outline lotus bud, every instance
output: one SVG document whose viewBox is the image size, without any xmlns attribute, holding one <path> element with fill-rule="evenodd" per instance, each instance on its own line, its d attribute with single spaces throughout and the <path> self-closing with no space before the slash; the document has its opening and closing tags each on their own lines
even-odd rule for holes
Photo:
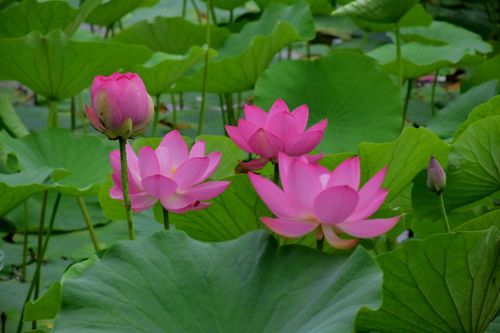
<svg viewBox="0 0 500 333">
<path fill-rule="evenodd" d="M 446 174 L 438 160 L 431 156 L 431 157 L 427 171 L 427 187 L 433 192 L 441 193 L 445 189 L 446 185 Z"/>
<path fill-rule="evenodd" d="M 92 107 L 87 106 L 86 111 L 87 117 L 94 128 L 99 131 L 105 134 L 111 139 L 116 139 L 120 137 L 124 139 L 137 136 L 142 133 L 151 121 L 154 111 L 154 106 L 151 98 L 148 94 L 141 78 L 135 73 L 115 73 L 108 77 L 102 76 L 95 77 L 91 88 Z"/>
</svg>

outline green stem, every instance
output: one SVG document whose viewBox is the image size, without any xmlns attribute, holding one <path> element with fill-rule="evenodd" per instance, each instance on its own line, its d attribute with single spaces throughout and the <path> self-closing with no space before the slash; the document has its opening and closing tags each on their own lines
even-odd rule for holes
<svg viewBox="0 0 500 333">
<path fill-rule="evenodd" d="M 276 161 L 276 163 L 274 163 L 274 167 L 273 180 L 275 184 L 279 186 L 280 184 L 280 176 L 279 169 L 279 165 Z"/>
<path fill-rule="evenodd" d="M 177 124 L 177 108 L 176 104 L 175 95 L 173 92 L 171 95 L 171 100 L 173 111 L 173 127 L 176 128 Z"/>
<path fill-rule="evenodd" d="M 48 127 L 51 128 L 58 128 L 59 126 L 58 114 L 57 103 L 56 101 L 49 99 L 48 102 L 49 110 L 48 123 Z"/>
<path fill-rule="evenodd" d="M 444 203 L 443 192 L 440 192 L 438 195 L 440 203 L 440 206 L 444 221 L 445 221 L 445 225 L 447 233 L 451 233 L 450 225 L 449 222 L 446 211 Z"/>
<path fill-rule="evenodd" d="M 45 225 L 45 218 L 48 199 L 48 192 L 49 191 L 45 190 L 42 195 L 42 199 L 40 217 L 39 228 L 38 232 L 37 253 L 37 265 L 41 265 L 43 259 L 42 248 L 43 236 Z M 39 278 L 35 279 L 35 300 L 38 296 L 40 287 L 40 282 Z"/>
<path fill-rule="evenodd" d="M 27 277 L 26 269 L 27 265 L 28 247 L 28 231 L 29 225 L 28 218 L 29 220 L 28 211 L 28 201 L 27 199 L 24 203 L 24 225 L 23 246 L 23 256 L 21 273 L 22 281 L 25 282 Z"/>
<path fill-rule="evenodd" d="M 84 200 L 83 197 L 79 196 L 78 195 L 77 200 L 79 205 L 84 219 L 92 241 L 95 251 L 96 252 L 100 251 L 99 243 L 98 243 L 92 220 L 87 208 Z"/>
<path fill-rule="evenodd" d="M 208 68 L 210 45 L 210 16 L 211 0 L 206 0 L 207 15 L 206 34 L 206 48 L 204 60 L 204 67 L 202 87 L 202 100 L 201 102 L 199 118 L 197 135 L 201 135 L 203 130 L 204 118 L 206 106 L 206 101 L 208 78 Z"/>
<path fill-rule="evenodd" d="M 243 103 L 242 92 L 238 92 L 238 108 L 236 116 L 236 120 L 240 118 L 241 114 L 241 110 L 242 111 L 244 107 L 242 103 Z"/>
<path fill-rule="evenodd" d="M 187 5 L 187 0 L 183 0 L 182 7 L 182 17 L 184 18 L 186 17 Z"/>
<path fill-rule="evenodd" d="M 319 239 L 316 239 L 316 249 L 322 252 L 324 247 L 324 237 L 323 237 Z"/>
<path fill-rule="evenodd" d="M 221 113 L 222 127 L 224 132 L 226 132 L 225 129 L 225 125 L 227 124 L 226 119 L 226 112 L 224 103 L 224 99 L 222 94 L 218 94 L 219 98 L 220 107 L 221 109 Z"/>
<path fill-rule="evenodd" d="M 229 124 L 234 126 L 236 123 L 235 115 L 234 110 L 233 100 L 232 95 L 231 93 L 225 93 L 226 104 L 226 108 L 228 117 L 228 122 Z"/>
<path fill-rule="evenodd" d="M 217 25 L 217 21 L 218 22 L 214 6 L 210 5 L 209 7 L 212 18 L 213 23 L 216 25 Z M 208 11 L 207 13 L 207 21 L 208 19 Z"/>
<path fill-rule="evenodd" d="M 307 59 L 310 59 L 311 55 L 311 46 L 310 41 L 306 41 L 306 55 Z"/>
<path fill-rule="evenodd" d="M 414 79 L 408 79 L 407 84 L 407 89 L 404 103 L 403 112 L 403 116 L 401 128 L 401 132 L 404 129 L 407 113 L 409 102 L 411 98 L 411 95 L 414 83 Z"/>
<path fill-rule="evenodd" d="M 232 9 L 230 9 L 229 14 L 229 24 L 233 23 L 234 17 L 234 10 Z"/>
<path fill-rule="evenodd" d="M 79 94 L 78 97 L 78 105 L 80 118 L 83 130 L 83 133 L 86 134 L 88 133 L 88 123 L 85 114 L 84 109 L 84 105 L 83 98 L 81 94 Z"/>
<path fill-rule="evenodd" d="M 127 159 L 126 154 L 126 139 L 119 136 L 119 145 L 121 164 L 121 175 L 122 187 L 124 206 L 125 206 L 127 222 L 129 239 L 134 241 L 135 237 L 135 232 L 132 218 L 130 196 L 129 198 L 128 181 Z"/>
<path fill-rule="evenodd" d="M 181 111 L 184 109 L 184 97 L 183 92 L 180 92 L 179 95 L 179 107 Z"/>
<path fill-rule="evenodd" d="M 191 3 L 196 12 L 198 20 L 199 25 L 200 24 L 202 23 L 201 14 L 199 9 L 195 1 L 196 0 L 191 0 Z"/>
<path fill-rule="evenodd" d="M 41 274 L 41 266 L 43 259 L 45 253 L 48 247 L 49 241 L 52 231 L 55 220 L 56 215 L 59 205 L 61 197 L 61 193 L 58 193 L 52 210 L 52 214 L 50 219 L 49 226 L 43 245 L 39 245 L 41 250 L 37 251 L 41 257 L 37 257 L 37 261 L 34 276 L 31 281 L 29 289 L 24 301 L 23 306 L 17 328 L 16 332 L 21 333 L 23 328 L 24 308 L 25 304 L 31 299 L 34 289 L 35 291 L 35 295 L 34 299 L 38 299 L 38 294 L 36 294 L 36 284 L 39 283 Z M 36 330 L 36 320 L 32 324 L 32 328 Z M 43 205 L 44 197 L 42 197 L 42 209 L 44 212 Z M 48 192 L 44 191 L 44 196 Z M 40 261 L 39 258 L 43 258 Z M 45 203 L 46 206 L 46 200 Z"/>
<path fill-rule="evenodd" d="M 436 113 L 435 104 L 435 95 L 436 89 L 439 73 L 439 68 L 435 73 L 433 79 L 431 94 L 431 109 L 432 115 L 433 117 Z"/>
<path fill-rule="evenodd" d="M 292 57 L 292 46 L 290 45 L 288 45 L 287 50 L 287 58 L 289 61 Z"/>
<path fill-rule="evenodd" d="M 402 87 L 403 80 L 402 77 L 402 72 L 401 51 L 401 45 L 400 26 L 398 21 L 395 25 L 396 45 L 396 60 L 397 64 L 398 82 L 398 83 L 401 89 Z"/>
<path fill-rule="evenodd" d="M 71 131 L 74 131 L 76 127 L 76 103 L 75 96 L 72 96 L 70 100 L 70 107 L 71 125 Z"/>
<path fill-rule="evenodd" d="M 153 122 L 152 126 L 151 135 L 152 137 L 156 136 L 158 122 L 159 120 L 159 116 L 161 107 L 160 98 L 161 95 L 157 95 L 155 98 L 155 110 Z"/>
<path fill-rule="evenodd" d="M 168 210 L 167 210 L 164 208 L 162 209 L 163 213 L 163 218 L 164 230 L 169 230 L 169 215 Z"/>
</svg>

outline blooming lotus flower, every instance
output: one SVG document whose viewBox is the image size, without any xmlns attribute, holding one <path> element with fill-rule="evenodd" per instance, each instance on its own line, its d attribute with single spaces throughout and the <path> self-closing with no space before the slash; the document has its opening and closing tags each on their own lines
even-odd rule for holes
<svg viewBox="0 0 500 333">
<path fill-rule="evenodd" d="M 87 117 L 94 128 L 99 131 L 105 134 L 111 139 L 134 137 L 143 132 L 150 122 L 154 112 L 154 107 L 152 99 L 148 94 L 141 78 L 135 73 L 115 73 L 108 77 L 104 76 L 98 76 L 94 78 L 91 89 L 92 107 L 87 106 L 86 111 Z"/>
<path fill-rule="evenodd" d="M 262 221 L 274 232 L 285 237 L 301 237 L 314 230 L 318 239 L 325 238 L 333 247 L 344 249 L 351 248 L 357 244 L 357 240 L 340 238 L 339 234 L 344 233 L 357 238 L 369 238 L 378 236 L 390 230 L 398 221 L 400 217 L 369 219 L 372 214 L 376 212 L 383 203 L 389 191 L 380 188 L 388 168 L 383 168 L 360 188 L 360 164 L 358 156 L 348 159 L 342 163 L 332 172 L 322 166 L 309 163 L 304 159 L 292 158 L 280 153 L 279 158 L 279 167 L 283 190 L 268 179 L 249 172 L 250 180 L 258 194 L 277 218 L 263 217 Z"/>
<path fill-rule="evenodd" d="M 220 152 L 205 153 L 205 143 L 201 141 L 196 142 L 189 151 L 188 147 L 178 131 L 172 131 L 165 136 L 156 150 L 149 147 L 143 147 L 137 156 L 131 147 L 127 145 L 128 184 L 129 188 L 132 208 L 135 211 L 141 211 L 151 207 L 159 200 L 166 210 L 177 213 L 182 213 L 192 210 L 199 210 L 211 205 L 207 201 L 221 194 L 230 183 L 226 181 L 214 181 L 204 182 L 215 170 L 219 163 L 221 156 Z M 110 196 L 114 199 L 122 200 L 123 196 L 120 175 L 120 156 L 118 150 L 110 153 L 110 160 L 113 171 L 112 177 L 114 185 L 110 191 Z"/>
<path fill-rule="evenodd" d="M 312 126 L 306 130 L 309 114 L 308 107 L 304 105 L 297 107 L 292 113 L 286 104 L 282 99 L 278 99 L 272 106 L 268 113 L 253 105 L 244 105 L 245 120 L 240 119 L 237 126 L 226 126 L 227 133 L 232 140 L 237 145 L 243 150 L 249 153 L 254 153 L 262 157 L 243 165 L 249 170 L 255 170 L 261 168 L 270 161 L 276 161 L 279 152 L 283 152 L 290 156 L 299 156 L 304 155 L 312 151 L 322 140 L 327 123 L 326 119 Z"/>
</svg>

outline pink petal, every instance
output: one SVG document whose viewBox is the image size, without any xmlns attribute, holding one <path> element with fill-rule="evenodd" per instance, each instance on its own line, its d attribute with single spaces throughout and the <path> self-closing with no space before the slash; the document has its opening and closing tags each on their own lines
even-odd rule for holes
<svg viewBox="0 0 500 333">
<path fill-rule="evenodd" d="M 286 103 L 280 98 L 278 98 L 271 107 L 268 113 L 266 121 L 266 127 L 269 122 L 276 114 L 283 113 L 289 113 L 290 111 Z"/>
<path fill-rule="evenodd" d="M 323 120 L 315 124 L 309 128 L 306 132 L 308 132 L 319 131 L 324 132 L 328 124 L 328 120 L 327 119 L 323 119 Z"/>
<path fill-rule="evenodd" d="M 367 218 L 377 211 L 383 203 L 388 194 L 387 190 L 381 188 L 384 178 L 387 172 L 387 167 L 384 167 L 371 178 L 366 183 L 359 192 L 359 200 L 358 205 L 354 212 L 348 219 L 350 221 L 362 220 Z"/>
<path fill-rule="evenodd" d="M 309 113 L 308 106 L 304 104 L 298 107 L 292 111 L 292 114 L 296 121 L 296 128 L 299 134 L 305 131 L 308 121 Z"/>
<path fill-rule="evenodd" d="M 249 122 L 257 126 L 258 127 L 263 127 L 266 120 L 267 114 L 265 111 L 255 105 L 245 104 L 244 107 L 245 119 Z"/>
<path fill-rule="evenodd" d="M 220 162 L 222 154 L 219 152 L 211 152 L 213 153 L 209 153 L 206 157 L 208 158 L 209 162 L 206 170 L 204 174 L 201 176 L 200 181 L 203 181 L 212 175 L 212 174 L 218 166 Z"/>
<path fill-rule="evenodd" d="M 173 179 L 177 184 L 180 191 L 187 189 L 201 181 L 202 177 L 206 172 L 209 162 L 208 157 L 197 157 L 195 158 L 189 159 L 180 165 L 173 175 Z"/>
<path fill-rule="evenodd" d="M 329 244 L 333 247 L 339 249 L 350 249 L 354 247 L 359 242 L 355 239 L 343 239 L 338 236 L 335 232 L 331 226 L 326 225 L 322 225 L 322 230 L 325 237 Z"/>
<path fill-rule="evenodd" d="M 356 191 L 347 186 L 339 186 L 337 187 L 329 187 L 318 195 L 314 201 L 313 209 L 315 214 L 322 223 L 331 224 L 336 224 L 344 221 L 354 210 L 358 203 L 358 195 Z"/>
<path fill-rule="evenodd" d="M 252 136 L 254 134 L 261 128 L 243 119 L 239 119 L 238 122 L 238 128 L 240 132 L 241 137 L 244 141 L 248 143 L 249 140 Z"/>
<path fill-rule="evenodd" d="M 156 174 L 157 175 L 152 175 L 142 179 L 142 185 L 145 191 L 154 197 L 159 199 L 172 194 L 176 192 L 177 186 L 176 182 L 162 175 Z"/>
<path fill-rule="evenodd" d="M 130 176 L 130 172 L 129 171 L 128 184 L 129 192 L 132 193 L 140 193 L 144 192 L 142 188 L 141 183 L 140 177 L 137 178 L 139 179 L 137 182 L 135 178 Z M 112 177 L 113 182 L 120 190 L 120 192 L 122 187 L 121 184 L 121 173 L 119 172 L 114 172 L 111 177 Z"/>
<path fill-rule="evenodd" d="M 332 172 L 327 186 L 337 186 L 346 185 L 350 187 L 355 190 L 358 190 L 360 181 L 360 164 L 359 157 L 355 156 L 344 161 Z"/>
<path fill-rule="evenodd" d="M 160 146 L 155 150 L 155 151 L 159 164 L 159 173 L 168 177 L 172 178 L 173 174 L 172 174 L 174 167 L 172 156 L 170 154 L 168 149 L 164 147 Z"/>
<path fill-rule="evenodd" d="M 320 154 L 312 155 L 304 155 L 303 157 L 311 164 L 315 164 L 319 163 L 320 160 L 324 157 L 324 153 L 318 153 Z"/>
<path fill-rule="evenodd" d="M 173 162 L 173 166 L 176 167 L 188 158 L 188 149 L 187 145 L 181 135 L 177 130 L 175 130 L 168 133 L 161 141 L 160 146 L 168 149 L 168 153 L 170 158 Z"/>
<path fill-rule="evenodd" d="M 271 133 L 263 129 L 258 129 L 252 136 L 249 140 L 249 145 L 255 153 L 262 156 L 262 157 L 269 158 L 276 156 L 279 151 L 283 151 L 285 146 L 283 142 L 277 137 Z"/>
<path fill-rule="evenodd" d="M 190 206 L 190 205 L 194 205 L 197 201 L 197 200 L 189 195 L 176 193 L 171 195 L 164 197 L 160 199 L 162 206 L 166 209 L 170 211 L 172 211 L 184 209 Z"/>
<path fill-rule="evenodd" d="M 263 157 L 259 157 L 259 158 L 251 160 L 247 162 L 240 162 L 240 166 L 245 170 L 248 171 L 252 171 L 259 170 L 263 168 L 269 163 L 269 159 Z"/>
<path fill-rule="evenodd" d="M 264 217 L 260 220 L 270 229 L 274 232 L 282 236 L 294 238 L 303 236 L 314 230 L 318 225 L 317 223 L 305 221 L 291 220 L 279 218 L 274 218 Z"/>
<path fill-rule="evenodd" d="M 109 155 L 110 164 L 114 172 L 120 173 L 121 171 L 121 165 L 120 154 L 119 150 L 113 150 Z"/>
<path fill-rule="evenodd" d="M 288 111 L 283 113 L 279 113 L 270 119 L 265 127 L 265 130 L 280 139 L 283 143 L 287 144 L 295 139 L 299 133 L 296 128 L 297 126 L 295 118 Z"/>
<path fill-rule="evenodd" d="M 241 129 L 237 127 L 233 126 L 225 126 L 226 130 L 228 134 L 228 135 L 235 144 L 241 149 L 245 151 L 250 153 L 253 152 L 252 149 L 244 139 L 240 133 Z"/>
<path fill-rule="evenodd" d="M 147 146 L 142 148 L 139 152 L 139 164 L 140 174 L 143 180 L 148 177 L 154 175 L 160 174 L 160 168 L 158 159 L 156 154 L 154 150 L 150 147 Z"/>
<path fill-rule="evenodd" d="M 199 201 L 209 200 L 220 195 L 231 183 L 227 181 L 211 181 L 196 185 L 190 188 L 185 194 L 189 195 Z"/>
<path fill-rule="evenodd" d="M 302 134 L 297 135 L 292 138 L 294 139 L 290 141 L 285 150 L 286 153 L 291 156 L 300 156 L 308 153 L 315 149 L 319 144 L 323 138 L 324 132 L 320 131 L 309 131 Z"/>
<path fill-rule="evenodd" d="M 323 189 L 323 188 L 319 179 L 319 172 L 322 172 L 324 168 L 310 164 L 295 158 L 289 161 L 287 170 L 284 170 L 283 175 L 281 178 L 284 191 L 288 199 L 296 205 L 303 211 L 313 213 L 313 204 L 316 197 Z M 281 158 L 280 163 L 286 159 Z"/>
<path fill-rule="evenodd" d="M 93 108 L 92 108 L 87 105 L 86 106 L 85 110 L 87 118 L 90 122 L 93 127 L 97 130 L 102 132 L 106 130 L 105 129 L 102 125 L 100 121 L 97 117 Z"/>
<path fill-rule="evenodd" d="M 267 178 L 252 173 L 247 174 L 254 188 L 259 196 L 270 210 L 274 213 L 273 214 L 279 217 L 290 218 L 297 218 L 300 216 L 300 212 L 296 208 L 286 197 L 284 192 L 275 184 Z"/>
<path fill-rule="evenodd" d="M 138 194 L 130 195 L 131 205 L 132 210 L 135 212 L 139 212 L 147 209 L 153 206 L 153 205 L 159 200 L 154 197 L 153 197 L 146 193 L 142 193 Z"/>
<path fill-rule="evenodd" d="M 205 155 L 205 142 L 203 141 L 198 141 L 194 143 L 189 153 L 189 158 L 198 157 L 204 157 Z"/>
<path fill-rule="evenodd" d="M 388 231 L 393 228 L 395 224 L 400 220 L 400 216 L 395 217 L 382 219 L 370 219 L 364 220 L 352 221 L 341 223 L 335 226 L 340 229 L 344 232 L 355 237 L 362 238 L 368 238 L 380 236 Z"/>
<path fill-rule="evenodd" d="M 196 202 L 192 204 L 180 209 L 169 209 L 170 212 L 173 212 L 177 214 L 182 214 L 191 211 L 195 211 L 204 209 L 210 206 L 212 204 L 209 202 Z"/>
</svg>

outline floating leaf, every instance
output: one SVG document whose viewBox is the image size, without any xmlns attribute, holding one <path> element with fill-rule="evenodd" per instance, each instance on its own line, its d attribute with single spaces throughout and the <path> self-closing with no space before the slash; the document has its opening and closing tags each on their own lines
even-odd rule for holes
<svg viewBox="0 0 500 333">
<path fill-rule="evenodd" d="M 108 74 L 117 69 L 146 61 L 151 55 L 151 51 L 143 47 L 106 42 L 78 42 L 69 40 L 61 31 L 55 31 L 43 37 L 38 31 L 21 38 L 11 39 L 0 39 L 0 75 L 16 80 L 49 99 L 60 100 L 74 95 L 90 85 L 93 77 L 99 74 Z"/>
<path fill-rule="evenodd" d="M 159 0 L 108 0 L 110 1 L 105 1 L 93 10 L 85 21 L 89 23 L 108 27 L 114 23 L 119 21 L 122 17 L 131 12 L 137 8 L 142 6 L 146 6 L 155 4 Z"/>
<path fill-rule="evenodd" d="M 423 44 L 415 42 L 402 45 L 401 52 L 402 75 L 406 78 L 415 78 L 432 72 L 443 67 L 458 63 L 462 59 L 466 53 L 463 49 L 448 45 L 439 46 Z M 396 46 L 393 44 L 386 44 L 378 48 L 367 53 L 367 55 L 373 58 L 385 69 L 391 73 L 397 74 L 398 70 L 398 66 L 396 56 Z"/>
<path fill-rule="evenodd" d="M 56 282 L 51 285 L 47 291 L 36 300 L 27 302 L 24 309 L 24 315 L 23 319 L 25 322 L 28 321 L 50 319 L 54 319 L 56 316 L 61 306 L 61 284 L 58 282 Z"/>
<path fill-rule="evenodd" d="M 447 22 L 433 21 L 428 27 L 406 27 L 401 29 L 401 33 L 404 37 L 405 40 L 416 41 L 424 43 L 429 43 L 437 45 L 449 45 L 468 51 L 472 51 L 482 53 L 488 53 L 492 51 L 492 46 L 481 38 L 481 36 L 466 29 Z"/>
<path fill-rule="evenodd" d="M 467 120 L 462 123 L 455 132 L 453 136 L 453 140 L 456 141 L 465 130 L 473 123 L 479 120 L 492 116 L 500 116 L 500 95 L 492 98 L 488 101 L 474 108 L 469 114 Z"/>
<path fill-rule="evenodd" d="M 396 23 L 420 1 L 416 0 L 400 0 L 396 2 L 392 0 L 355 0 L 337 9 L 332 15 L 348 15 L 354 18 L 376 23 Z"/>
<path fill-rule="evenodd" d="M 265 71 L 256 84 L 255 93 L 255 104 L 265 109 L 269 108 L 276 99 L 283 98 L 291 109 L 303 104 L 307 104 L 310 111 L 310 125 L 322 119 L 327 118 L 329 122 L 324 138 L 318 149 L 329 153 L 336 152 L 351 152 L 355 151 L 359 143 L 364 141 L 373 142 L 384 142 L 395 138 L 399 134 L 401 125 L 401 102 L 399 90 L 387 74 L 382 71 L 367 57 L 358 53 L 342 51 L 338 51 L 316 61 L 288 61 L 275 64 Z M 353 80 L 352 77 L 363 77 L 363 80 Z"/>
<path fill-rule="evenodd" d="M 498 229 L 500 229 L 500 210 L 497 209 L 481 216 L 466 222 L 454 229 L 456 231 L 472 231 L 485 230 L 490 228 L 494 226 Z"/>
<path fill-rule="evenodd" d="M 428 239 L 408 241 L 396 250 L 378 257 L 377 261 L 384 272 L 383 305 L 377 312 L 361 312 L 357 319 L 357 329 L 387 333 L 414 332 L 422 333 L 447 332 L 483 332 L 495 316 L 500 307 L 500 285 L 495 282 L 499 277 L 499 266 L 500 234 L 495 227 L 485 231 L 434 235 Z"/>
<path fill-rule="evenodd" d="M 86 332 L 177 332 L 274 332 L 325 332 L 349 333 L 353 331 L 354 318 L 361 307 L 376 308 L 380 303 L 381 272 L 364 249 L 359 247 L 347 261 L 296 245 L 280 247 L 272 237 L 264 232 L 254 232 L 233 241 L 215 244 L 208 244 L 190 239 L 183 233 L 170 231 L 157 233 L 147 241 L 122 242 L 115 245 L 98 261 L 87 267 L 78 277 L 65 279 L 63 287 L 63 306 L 55 322 L 54 333 L 71 332 L 84 326 Z"/>
<path fill-rule="evenodd" d="M 428 121 L 427 128 L 435 133 L 443 139 L 450 138 L 461 122 L 465 121 L 470 111 L 478 105 L 487 101 L 498 93 L 498 84 L 496 80 L 493 80 L 482 84 L 469 90 L 465 93 L 461 95 L 455 100 L 448 104 L 433 117 Z"/>
<path fill-rule="evenodd" d="M 152 23 L 145 21 L 141 21 L 127 28 L 117 35 L 113 40 L 119 42 L 133 44 L 143 45 L 156 52 L 161 52 L 171 54 L 184 54 L 189 51 L 191 47 L 204 45 L 206 42 L 206 25 L 201 26 L 179 17 L 156 17 Z M 218 48 L 229 34 L 229 30 L 210 25 L 211 41 L 210 43 L 212 48 Z"/>
<path fill-rule="evenodd" d="M 246 91 L 253 88 L 257 80 L 269 65 L 277 52 L 290 43 L 301 40 L 311 40 L 315 35 L 313 18 L 307 3 L 301 0 L 290 6 L 272 2 L 264 11 L 259 20 L 245 25 L 239 33 L 232 34 L 225 40 L 224 44 L 218 51 L 218 56 L 209 62 L 208 79 L 208 91 L 221 93 Z M 181 81 L 175 88 L 181 91 L 201 91 L 204 72 L 201 68 L 194 76 Z"/>
<path fill-rule="evenodd" d="M 5 132 L 0 132 L 0 144 L 4 150 L 13 154 L 17 159 L 21 171 L 30 172 L 37 170 L 53 169 L 51 186 L 66 195 L 82 195 L 86 193 L 97 193 L 99 186 L 110 172 L 110 166 L 107 158 L 110 149 L 101 139 L 91 136 L 74 135 L 70 131 L 59 129 L 52 129 L 30 135 L 20 139 L 11 138 Z"/>
</svg>

